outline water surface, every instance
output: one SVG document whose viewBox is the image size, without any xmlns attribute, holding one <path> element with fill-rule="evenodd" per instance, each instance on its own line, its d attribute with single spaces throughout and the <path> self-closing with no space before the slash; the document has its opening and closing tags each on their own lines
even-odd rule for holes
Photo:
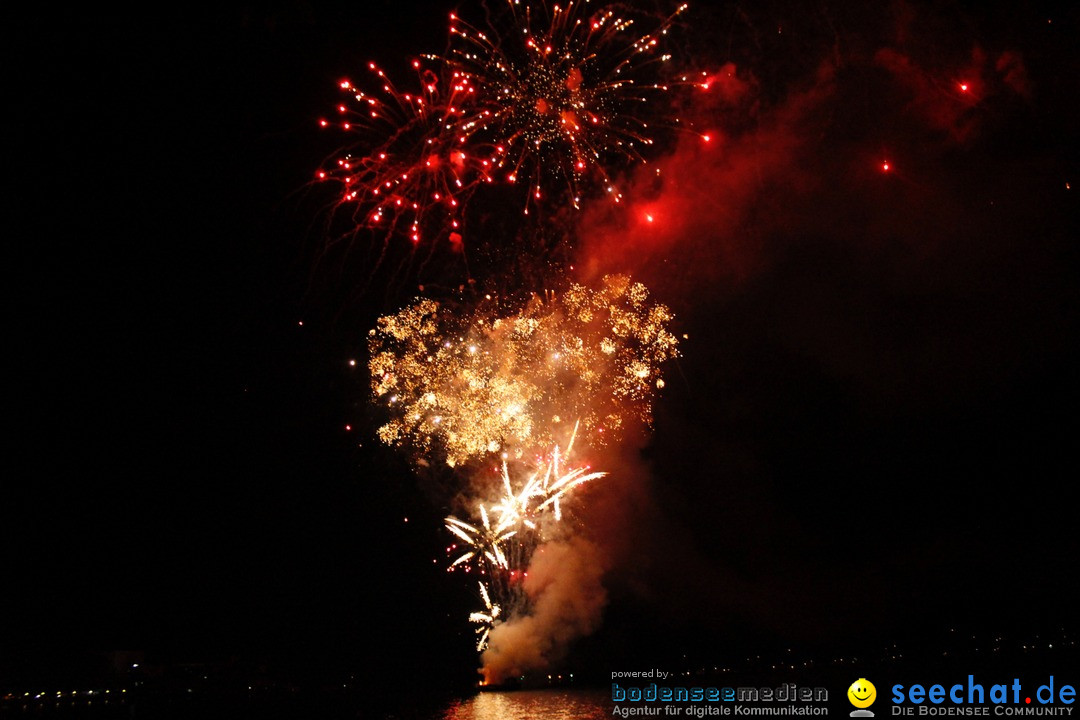
<svg viewBox="0 0 1080 720">
<path fill-rule="evenodd" d="M 610 692 L 602 689 L 561 689 L 526 690 L 503 692 L 483 692 L 469 698 L 451 701 L 442 713 L 432 720 L 596 720 L 610 717 Z"/>
</svg>

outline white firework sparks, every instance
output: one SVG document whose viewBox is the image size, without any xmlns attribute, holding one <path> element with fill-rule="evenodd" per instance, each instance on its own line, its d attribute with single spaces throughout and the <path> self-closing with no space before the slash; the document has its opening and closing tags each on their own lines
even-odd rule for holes
<svg viewBox="0 0 1080 720">
<path fill-rule="evenodd" d="M 532 530 L 537 530 L 535 517 L 549 507 L 557 522 L 562 518 L 560 499 L 573 489 L 591 480 L 606 476 L 607 472 L 590 472 L 588 467 L 565 469 L 562 464 L 570 456 L 579 425 L 575 423 L 574 430 L 564 452 L 556 445 L 547 461 L 527 479 L 518 493 L 513 491 L 507 462 L 503 460 L 502 473 L 505 494 L 501 501 L 491 508 L 500 512 L 500 525 L 514 526 L 519 523 Z"/>
<path fill-rule="evenodd" d="M 488 514 L 483 504 L 479 504 L 479 509 L 482 523 L 478 526 L 467 523 L 453 516 L 445 517 L 445 525 L 448 530 L 466 543 L 469 549 L 451 563 L 451 568 L 475 558 L 484 558 L 497 567 L 507 569 L 508 563 L 500 544 L 513 537 L 518 531 L 510 529 L 511 524 L 502 519 L 495 526 L 491 525 Z"/>
<path fill-rule="evenodd" d="M 470 613 L 469 621 L 481 626 L 475 629 L 478 636 L 477 651 L 483 651 L 486 647 L 490 632 L 501 613 L 501 607 L 491 601 L 490 595 L 483 582 L 478 582 L 486 610 Z"/>
</svg>

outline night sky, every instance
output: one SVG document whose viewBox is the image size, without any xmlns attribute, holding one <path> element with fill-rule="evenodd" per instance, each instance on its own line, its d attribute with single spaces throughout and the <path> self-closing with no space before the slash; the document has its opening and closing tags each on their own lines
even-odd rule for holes
<svg viewBox="0 0 1080 720">
<path fill-rule="evenodd" d="M 1013 638 L 1077 631 L 1077 300 L 1077 19 L 1041 3 L 889 3 L 769 2 L 693 6 L 672 47 L 691 66 L 728 79 L 690 110 L 717 135 L 708 148 L 675 138 L 656 152 L 666 181 L 658 188 L 639 167 L 624 176 L 631 199 L 621 217 L 604 204 L 557 221 L 579 238 L 561 247 L 583 279 L 623 269 L 646 283 L 689 337 L 656 404 L 654 432 L 624 456 L 625 491 L 599 486 L 585 515 L 610 553 L 604 622 L 569 653 L 566 665 L 606 670 L 638 662 L 724 662 L 760 651 L 830 658 L 900 642 L 932 654 L 950 627 Z M 195 661 L 243 654 L 282 668 L 335 671 L 365 664 L 456 680 L 475 673 L 468 589 L 444 570 L 446 502 L 396 453 L 375 440 L 364 361 L 366 329 L 415 295 L 419 284 L 451 289 L 468 278 L 456 254 L 397 272 L 371 265 L 373 239 L 330 245 L 325 215 L 333 192 L 310 181 L 337 141 L 316 124 L 336 106 L 341 77 L 360 78 L 368 60 L 405 71 L 413 54 L 444 49 L 446 8 L 399 2 L 279 3 L 268 8 L 131 10 L 131 15 L 60 13 L 17 21 L 8 143 L 14 154 L 8 237 L 8 456 L 0 524 L 4 585 L 4 671 L 45 678 L 97 652 L 124 649 Z M 472 275 L 505 272 L 512 250 L 472 259 Z M 632 213 L 640 204 L 658 215 L 647 229 Z"/>
</svg>

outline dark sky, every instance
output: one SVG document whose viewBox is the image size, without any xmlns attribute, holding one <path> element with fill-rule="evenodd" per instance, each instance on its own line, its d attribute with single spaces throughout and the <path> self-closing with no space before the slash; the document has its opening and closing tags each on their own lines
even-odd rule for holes
<svg viewBox="0 0 1080 720">
<path fill-rule="evenodd" d="M 679 46 L 699 68 L 734 63 L 731 85 L 694 109 L 723 139 L 707 152 L 678 143 L 656 161 L 673 180 L 658 190 L 630 174 L 634 199 L 680 220 L 660 231 L 583 212 L 574 252 L 582 274 L 624 268 L 644 279 L 690 337 L 657 405 L 655 435 L 641 454 L 644 478 L 619 527 L 621 559 L 610 575 L 607 620 L 581 652 L 591 657 L 671 657 L 795 643 L 811 652 L 844 653 L 856 639 L 872 644 L 966 623 L 989 633 L 1075 625 L 1077 366 L 1077 20 L 1040 4 L 895 4 L 879 14 L 853 4 L 768 2 L 703 8 Z M 462 611 L 470 599 L 442 570 L 442 506 L 423 493 L 403 459 L 369 438 L 366 377 L 346 361 L 362 357 L 366 328 L 410 294 L 417 277 L 365 287 L 362 263 L 322 254 L 324 196 L 307 184 L 334 144 L 315 124 L 338 100 L 336 82 L 373 59 L 388 67 L 443 46 L 443 13 L 375 2 L 346 4 L 278 3 L 270 9 L 148 10 L 148 15 L 64 14 L 20 20 L 9 142 L 18 157 L 8 195 L 18 220 L 9 227 L 9 468 L 3 481 L 2 534 L 7 668 L 98 650 L 141 649 L 192 657 L 254 651 L 300 666 L 314 659 L 452 668 L 471 661 Z M 954 84 L 969 76 L 980 85 L 978 101 L 957 101 Z"/>
</svg>

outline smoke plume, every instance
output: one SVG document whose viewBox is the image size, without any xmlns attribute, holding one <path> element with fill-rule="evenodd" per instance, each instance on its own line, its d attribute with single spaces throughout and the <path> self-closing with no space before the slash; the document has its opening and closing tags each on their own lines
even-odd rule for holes
<svg viewBox="0 0 1080 720">
<path fill-rule="evenodd" d="M 531 613 L 513 618 L 496 626 L 491 633 L 488 647 L 481 656 L 484 684 L 496 684 L 531 670 L 540 670 L 550 667 L 562 658 L 573 640 L 593 631 L 600 622 L 608 598 L 601 579 L 609 563 L 598 545 L 579 535 L 545 544 L 537 549 L 525 581 L 525 590 L 530 600 Z"/>
</svg>

